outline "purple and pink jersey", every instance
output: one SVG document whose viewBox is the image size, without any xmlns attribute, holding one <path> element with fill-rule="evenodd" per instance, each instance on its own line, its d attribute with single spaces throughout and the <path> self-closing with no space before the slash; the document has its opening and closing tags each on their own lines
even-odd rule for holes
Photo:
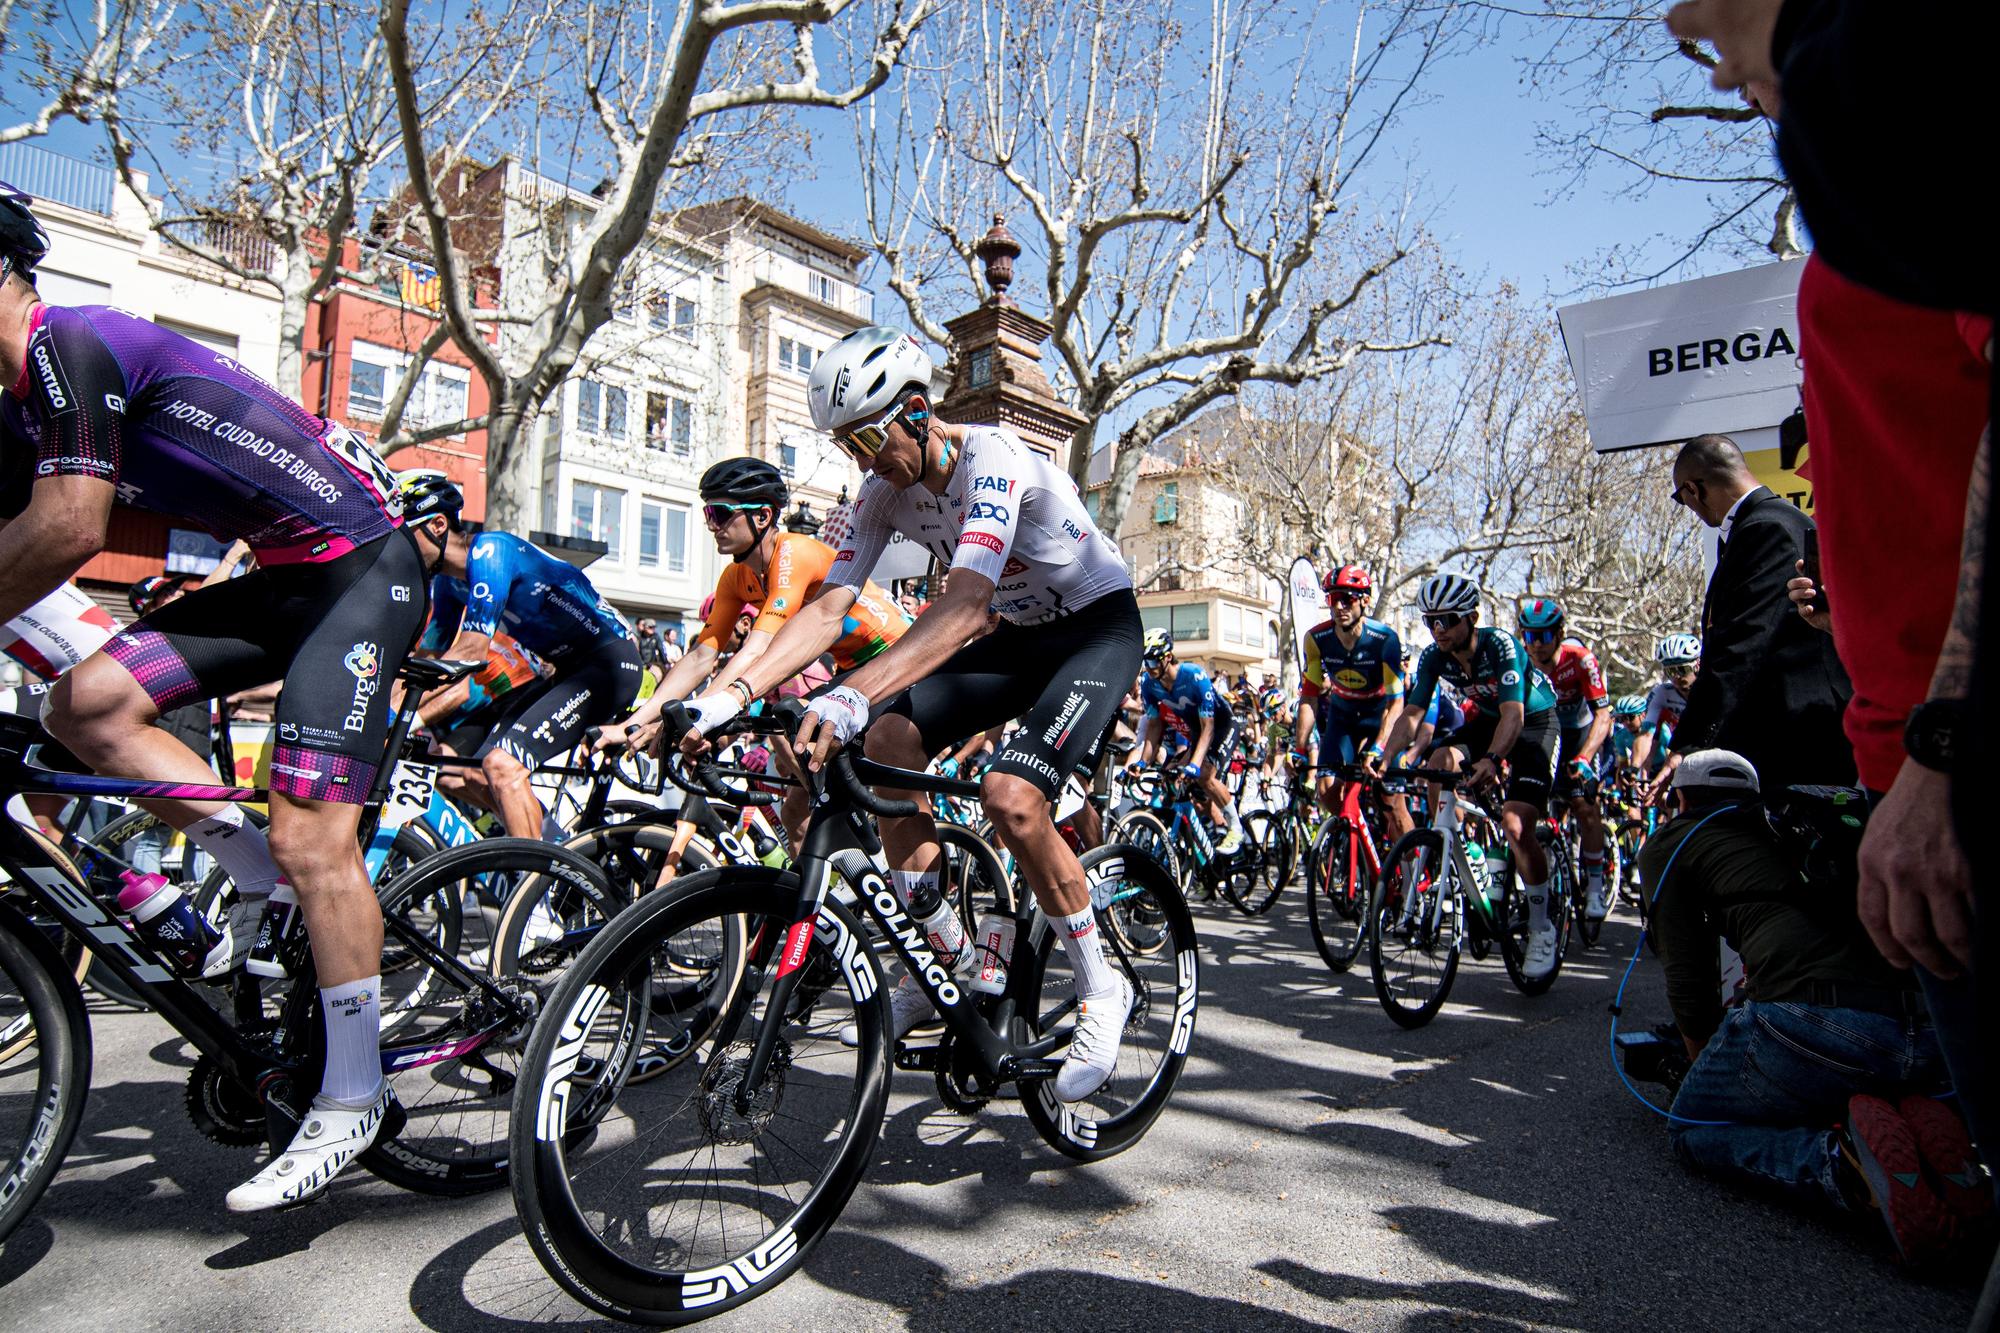
<svg viewBox="0 0 2000 1333">
<path fill-rule="evenodd" d="M 265 566 L 329 561 L 385 535 L 401 522 L 392 475 L 367 443 L 347 429 L 312 414 L 225 355 L 112 306 L 37 307 L 22 378 L 0 400 L 0 444 L 24 441 L 33 448 L 32 476 L 81 475 L 112 482 L 123 502 L 198 524 L 222 541 L 245 540 Z M 7 469 L 17 474 L 27 459 L 9 456 Z"/>
</svg>

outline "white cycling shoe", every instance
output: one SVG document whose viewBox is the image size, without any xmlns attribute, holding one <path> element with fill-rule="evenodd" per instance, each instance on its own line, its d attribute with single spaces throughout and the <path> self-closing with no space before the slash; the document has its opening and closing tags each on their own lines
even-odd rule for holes
<svg viewBox="0 0 2000 1333">
<path fill-rule="evenodd" d="M 1538 980 L 1549 975 L 1556 963 L 1558 930 L 1552 921 L 1539 930 L 1530 928 L 1526 941 L 1522 966 L 1523 976 L 1530 980 Z"/>
<path fill-rule="evenodd" d="M 912 1031 L 928 1020 L 936 1018 L 936 1011 L 928 995 L 916 981 L 906 973 L 892 992 L 890 998 L 892 1044 L 899 1043 Z M 842 1026 L 838 1036 L 843 1045 L 854 1047 L 859 1045 L 859 1031 L 856 1023 Z"/>
<path fill-rule="evenodd" d="M 1589 891 L 1585 908 L 1586 919 L 1593 921 L 1602 921 L 1608 917 L 1611 904 L 1611 886 L 1608 880 L 1600 879 Z"/>
<path fill-rule="evenodd" d="M 1245 839 L 1245 833 L 1239 825 L 1231 828 L 1220 838 L 1216 848 L 1218 854 L 1224 856 L 1234 855 L 1242 849 Z"/>
<path fill-rule="evenodd" d="M 1121 975 L 1116 977 L 1116 989 L 1099 996 L 1080 997 L 1074 1033 L 1064 1061 L 1054 1080 L 1054 1092 L 1059 1101 L 1074 1102 L 1090 1096 L 1104 1084 L 1116 1065 L 1124 1027 L 1134 1003 L 1134 992 L 1128 980 Z"/>
<path fill-rule="evenodd" d="M 229 1212 L 244 1213 L 287 1207 L 303 1203 L 323 1192 L 335 1177 L 373 1144 L 395 1102 L 387 1084 L 370 1106 L 357 1110 L 337 1106 L 316 1098 L 286 1151 L 252 1178 L 229 1192 L 225 1199 Z"/>
</svg>

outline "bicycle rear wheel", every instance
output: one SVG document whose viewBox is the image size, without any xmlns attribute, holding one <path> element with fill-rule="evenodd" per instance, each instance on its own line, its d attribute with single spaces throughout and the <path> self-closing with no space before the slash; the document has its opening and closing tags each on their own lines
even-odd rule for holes
<svg viewBox="0 0 2000 1333">
<path fill-rule="evenodd" d="M 1426 1025 L 1443 1006 L 1456 975 L 1464 932 L 1461 909 L 1454 897 L 1438 901 L 1446 886 L 1445 849 L 1442 834 L 1430 829 L 1415 829 L 1397 842 L 1385 864 L 1370 934 L 1372 979 L 1380 1004 L 1396 1024 L 1407 1029 Z"/>
<path fill-rule="evenodd" d="M 1103 1086 L 1084 1100 L 1066 1104 L 1055 1098 L 1052 1078 L 1022 1089 L 1023 1111 L 1046 1142 L 1069 1157 L 1091 1162 L 1118 1154 L 1142 1138 L 1168 1101 L 1186 1061 L 1198 1007 L 1198 951 L 1194 923 L 1178 887 L 1153 858 L 1117 843 L 1092 850 L 1081 859 L 1097 910 L 1107 961 L 1126 976 L 1134 991 L 1134 1004 L 1124 1028 L 1117 1064 Z M 1044 918 L 1039 917 L 1031 964 L 1008 993 L 1020 1001 L 1012 1040 L 1037 1057 L 1057 1058 L 1066 1050 L 1074 1029 L 1077 998 L 1068 956 Z M 1130 935 L 1142 919 L 1156 945 L 1150 953 L 1133 948 Z"/>
<path fill-rule="evenodd" d="M 1548 908 L 1556 939 L 1554 963 L 1544 976 L 1530 978 L 1525 974 L 1524 965 L 1529 919 L 1528 907 L 1512 863 L 1509 868 L 1511 885 L 1506 897 L 1506 928 L 1500 940 L 1502 957 L 1511 980 L 1524 995 L 1537 996 L 1548 992 L 1560 973 L 1567 955 L 1571 908 L 1570 874 L 1561 859 L 1566 849 L 1559 841 L 1552 842 L 1545 828 L 1539 826 L 1536 831 L 1549 865 Z"/>
<path fill-rule="evenodd" d="M 1107 833 L 1107 842 L 1128 844 L 1155 860 L 1172 880 L 1185 891 L 1186 879 L 1167 825 L 1155 812 L 1145 809 L 1131 809 L 1116 817 Z"/>
<path fill-rule="evenodd" d="M 33 1208 L 61 1166 L 77 1132 L 88 1090 L 92 1055 L 89 1022 L 80 991 L 57 950 L 33 923 L 7 903 L 0 902 L 0 1241 L 4 1241 Z"/>
<path fill-rule="evenodd" d="M 1309 855 L 1309 925 L 1316 948 L 1329 969 L 1339 974 L 1347 971 L 1370 936 L 1376 888 L 1374 873 L 1364 858 L 1356 856 L 1350 824 L 1342 817 L 1324 823 Z"/>
<path fill-rule="evenodd" d="M 805 941 L 798 985 L 782 1020 L 769 1073 L 754 1092 L 742 1087 L 749 1056 L 798 933 L 789 931 L 799 880 L 789 872 L 730 866 L 678 878 L 672 888 L 646 897 L 600 932 L 566 973 L 526 1051 L 513 1122 L 514 1199 L 529 1243 L 552 1278 L 588 1307 L 616 1318 L 665 1325 L 687 1324 L 739 1305 L 779 1284 L 799 1266 L 839 1215 L 864 1172 L 881 1124 L 888 1087 L 889 1050 L 880 972 L 858 922 L 835 901 L 822 906 Z M 656 958 L 717 935 L 732 917 L 751 939 L 746 973 L 723 1022 L 703 1038 L 698 1056 L 640 1085 L 616 1075 L 628 1010 L 644 1007 L 643 978 Z M 852 1023 L 859 1044 L 846 1047 L 838 1034 Z M 596 1132 L 576 1134 L 579 1120 Z"/>
<path fill-rule="evenodd" d="M 1289 880 L 1296 857 L 1291 848 L 1288 823 L 1266 810 L 1258 809 L 1242 815 L 1244 842 L 1236 858 L 1239 867 L 1223 878 L 1224 889 L 1233 903 L 1246 915 L 1257 916 L 1268 912 Z"/>
</svg>

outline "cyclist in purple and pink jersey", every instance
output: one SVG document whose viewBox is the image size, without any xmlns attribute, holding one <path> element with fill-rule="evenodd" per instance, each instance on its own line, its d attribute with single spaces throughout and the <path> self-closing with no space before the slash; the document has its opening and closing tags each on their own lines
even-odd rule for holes
<svg viewBox="0 0 2000 1333">
<path fill-rule="evenodd" d="M 422 556 L 402 525 L 388 469 L 353 432 L 309 413 L 228 357 L 111 306 L 53 307 L 38 299 L 32 272 L 50 245 L 22 194 L 0 187 L 0 520 L 0 623 L 14 618 L 55 590 L 104 546 L 114 500 L 164 513 L 252 547 L 260 565 L 251 575 L 199 589 L 143 617 L 65 675 L 49 696 L 45 725 L 99 773 L 212 787 L 215 774 L 180 741 L 150 725 L 165 710 L 283 679 L 272 759 L 269 841 L 233 807 L 178 799 L 148 804 L 215 859 L 249 900 L 289 882 L 307 922 L 325 1016 L 327 1054 L 320 1092 L 287 1152 L 227 1197 L 233 1212 L 277 1207 L 309 1199 L 368 1147 L 395 1108 L 380 1069 L 378 1003 L 383 922 L 356 841 L 357 824 L 386 745 L 389 685 L 421 628 L 427 602 Z"/>
</svg>

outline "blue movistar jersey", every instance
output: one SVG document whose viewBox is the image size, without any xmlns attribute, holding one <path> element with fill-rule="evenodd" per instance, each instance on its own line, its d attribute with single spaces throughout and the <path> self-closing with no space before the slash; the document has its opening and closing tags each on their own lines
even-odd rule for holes
<svg viewBox="0 0 2000 1333">
<path fill-rule="evenodd" d="M 1198 732 L 1200 720 L 1213 718 L 1219 734 L 1221 726 L 1233 717 L 1227 699 L 1215 690 L 1205 671 L 1192 663 L 1182 663 L 1170 684 L 1162 684 L 1149 671 L 1141 676 L 1141 692 L 1145 720 L 1165 715 L 1168 720 L 1191 732 Z"/>
<path fill-rule="evenodd" d="M 477 535 L 469 547 L 467 579 L 440 574 L 431 582 L 432 618 L 421 645 L 433 653 L 447 649 L 457 633 L 507 634 L 524 648 L 558 666 L 609 642 L 633 637 L 616 610 L 604 600 L 580 570 L 511 534 L 495 532 Z"/>
<path fill-rule="evenodd" d="M 39 307 L 34 309 L 22 378 L 0 397 L 0 446 L 4 446 L 11 508 L 26 498 L 14 478 L 83 475 L 110 483 L 124 502 L 200 525 L 222 541 L 245 540 L 263 565 L 329 561 L 383 536 L 400 521 L 401 504 L 386 466 L 361 437 L 306 410 L 227 356 L 113 306 Z"/>
<path fill-rule="evenodd" d="M 1506 631 L 1488 627 L 1478 627 L 1470 668 L 1434 645 L 1426 648 L 1418 659 L 1406 700 L 1410 707 L 1427 707 L 1440 680 L 1456 685 L 1467 701 L 1482 715 L 1498 718 L 1501 703 L 1520 702 L 1527 717 L 1535 718 L 1556 708 L 1556 696 L 1546 676 L 1535 666 L 1518 640 Z"/>
</svg>

